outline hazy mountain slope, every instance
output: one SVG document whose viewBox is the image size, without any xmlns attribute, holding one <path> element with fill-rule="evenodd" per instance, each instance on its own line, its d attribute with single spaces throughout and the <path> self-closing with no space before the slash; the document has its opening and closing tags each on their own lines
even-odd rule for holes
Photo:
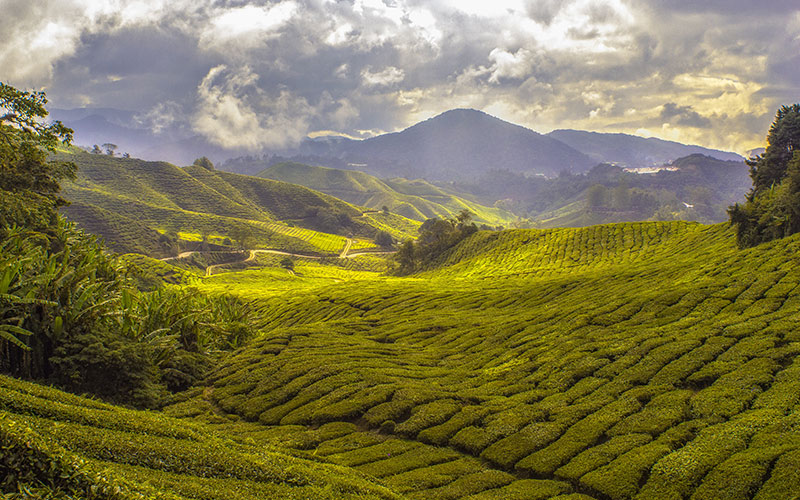
<svg viewBox="0 0 800 500">
<path fill-rule="evenodd" d="M 727 161 L 742 161 L 742 157 L 738 154 L 654 138 L 646 138 L 620 133 L 602 133 L 565 129 L 561 129 L 550 132 L 546 135 L 562 142 L 587 155 L 597 162 L 607 162 L 632 167 L 642 167 L 667 163 L 675 159 L 693 154 L 701 154 Z"/>
<path fill-rule="evenodd" d="M 364 140 L 344 143 L 345 149 L 340 151 L 350 162 L 367 165 L 359 169 L 387 177 L 401 176 L 409 178 L 416 177 L 450 180 L 476 176 L 494 169 L 504 169 L 532 174 L 555 175 L 562 170 L 581 171 L 588 169 L 596 162 L 585 155 L 557 140 L 537 133 L 529 129 L 506 122 L 479 111 L 456 108 L 396 133 L 387 134 Z"/>
<path fill-rule="evenodd" d="M 596 170 L 591 170 L 585 183 L 586 187 L 579 195 L 537 215 L 538 227 L 581 227 L 595 224 L 642 220 L 692 220 L 707 223 L 714 223 L 728 220 L 727 207 L 742 199 L 751 186 L 748 167 L 741 161 L 726 161 L 699 154 L 692 154 L 669 163 L 669 169 L 650 174 L 636 174 L 624 173 L 618 169 L 608 169 L 607 173 L 594 175 Z M 635 196 L 648 196 L 655 204 L 647 208 L 632 206 L 620 206 L 620 189 L 629 199 Z M 605 202 L 590 208 L 588 199 L 592 190 L 602 185 L 606 187 Z"/>
<path fill-rule="evenodd" d="M 794 263 L 800 240 L 795 237 L 739 251 L 728 227 L 673 222 L 623 224 L 574 229 L 478 232 L 443 256 L 438 269 L 410 278 L 377 278 L 360 274 L 335 285 L 279 286 L 266 274 L 251 273 L 241 295 L 258 300 L 271 325 L 264 338 L 227 360 L 210 379 L 212 406 L 270 427 L 243 427 L 299 449 L 313 449 L 330 460 L 381 477 L 384 483 L 413 498 L 550 498 L 570 492 L 597 499 L 658 498 L 783 498 L 800 488 L 796 469 L 800 452 L 797 412 L 800 407 L 800 344 L 795 319 L 800 309 L 800 271 Z M 209 290 L 234 289 L 235 275 L 203 282 Z M 469 459 L 481 459 L 486 469 L 479 471 Z"/>
<path fill-rule="evenodd" d="M 312 166 L 296 163 L 281 163 L 270 166 L 257 175 L 268 178 L 303 185 L 358 205 L 380 210 L 385 206 L 392 212 L 420 221 L 433 217 L 449 218 L 465 208 L 475 214 L 475 221 L 493 224 L 504 224 L 514 219 L 513 214 L 496 208 L 483 206 L 448 193 L 422 180 L 409 181 L 404 179 L 381 180 L 363 172 Z"/>
</svg>

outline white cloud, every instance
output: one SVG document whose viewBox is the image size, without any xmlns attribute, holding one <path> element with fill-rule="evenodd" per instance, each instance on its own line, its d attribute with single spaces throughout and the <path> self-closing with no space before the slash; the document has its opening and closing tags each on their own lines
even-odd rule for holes
<svg viewBox="0 0 800 500">
<path fill-rule="evenodd" d="M 269 91 L 259 88 L 257 75 L 247 66 L 232 70 L 222 64 L 211 69 L 197 87 L 197 107 L 192 118 L 193 130 L 213 143 L 226 148 L 256 151 L 266 148 L 283 148 L 296 145 L 309 133 L 313 122 L 322 121 L 342 128 L 347 127 L 358 114 L 358 110 L 346 99 L 335 100 L 328 92 L 323 92 L 315 105 L 310 104 L 308 100 L 285 88 L 275 91 Z"/>
<path fill-rule="evenodd" d="M 363 84 L 367 87 L 388 87 L 403 81 L 405 74 L 403 70 L 393 66 L 389 66 L 379 71 L 372 71 L 371 67 L 365 68 L 361 74 Z"/>
<path fill-rule="evenodd" d="M 264 145 L 264 135 L 257 115 L 245 101 L 246 87 L 257 79 L 257 75 L 253 74 L 247 67 L 235 73 L 228 72 L 226 66 L 220 65 L 211 69 L 197 88 L 199 104 L 193 120 L 193 129 L 215 144 L 229 148 L 242 148 L 254 151 Z"/>
<path fill-rule="evenodd" d="M 503 79 L 524 79 L 529 75 L 533 67 L 533 54 L 529 49 L 522 48 L 513 53 L 503 49 L 495 48 L 489 54 L 489 60 L 492 61 L 491 75 L 489 79 L 489 83 L 499 83 Z"/>
<path fill-rule="evenodd" d="M 137 126 L 146 128 L 157 134 L 165 130 L 169 130 L 175 123 L 179 124 L 187 120 L 182 106 L 173 101 L 165 101 L 157 104 L 145 113 L 141 113 L 134 116 L 134 120 Z"/>
<path fill-rule="evenodd" d="M 256 47 L 264 41 L 278 36 L 279 30 L 284 26 L 294 17 L 298 10 L 298 5 L 292 1 L 287 1 L 268 7 L 263 7 L 251 5 L 224 9 L 215 9 L 209 13 L 210 21 L 200 36 L 200 47 L 223 49 L 233 43 L 238 44 L 246 48 Z"/>
</svg>

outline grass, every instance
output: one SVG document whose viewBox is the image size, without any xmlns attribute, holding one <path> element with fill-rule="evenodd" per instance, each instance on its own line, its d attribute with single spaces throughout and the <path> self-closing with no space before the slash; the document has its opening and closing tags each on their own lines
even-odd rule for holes
<svg viewBox="0 0 800 500">
<path fill-rule="evenodd" d="M 354 204 L 366 207 L 377 211 L 386 206 L 390 212 L 421 222 L 429 218 L 453 218 L 460 211 L 466 209 L 473 213 L 477 222 L 495 225 L 507 224 L 516 219 L 514 215 L 507 211 L 498 208 L 485 206 L 450 193 L 423 180 L 409 180 L 403 179 L 381 180 L 371 175 L 359 171 L 338 169 L 287 162 L 273 165 L 260 172 L 258 176 L 302 185 L 331 195 Z"/>
</svg>

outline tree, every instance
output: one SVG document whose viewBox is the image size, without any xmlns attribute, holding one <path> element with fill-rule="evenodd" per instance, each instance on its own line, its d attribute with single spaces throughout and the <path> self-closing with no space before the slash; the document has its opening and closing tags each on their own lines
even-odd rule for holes
<svg viewBox="0 0 800 500">
<path fill-rule="evenodd" d="M 383 205 L 381 209 L 382 213 L 385 215 L 389 214 L 390 213 L 389 209 L 387 205 Z"/>
<path fill-rule="evenodd" d="M 800 151 L 800 104 L 794 104 L 790 106 L 783 106 L 777 111 L 775 119 L 769 130 L 767 138 L 767 146 L 764 154 L 749 159 L 745 161 L 750 167 L 750 175 L 753 181 L 753 188 L 746 198 L 751 201 L 758 195 L 768 190 L 775 184 L 779 182 L 785 177 L 788 165 L 792 158 L 795 150 Z"/>
<path fill-rule="evenodd" d="M 48 114 L 44 107 L 47 101 L 43 92 L 24 92 L 0 82 L 0 200 L 0 223 L 0 240 L 9 227 L 16 225 L 41 230 L 52 227 L 56 224 L 57 208 L 68 203 L 59 195 L 61 180 L 74 178 L 76 168 L 73 163 L 48 159 L 49 155 L 56 152 L 58 145 L 69 145 L 72 139 L 72 130 L 57 121 L 49 124 L 42 121 Z"/>
<path fill-rule="evenodd" d="M 206 158 L 208 157 L 203 156 L 203 157 L 195 159 L 193 163 L 194 166 L 199 166 L 207 169 L 212 171 L 215 170 L 214 166 L 210 159 Z"/>
<path fill-rule="evenodd" d="M 98 155 L 103 153 L 102 149 L 96 144 L 92 146 L 91 154 L 96 154 Z"/>
<path fill-rule="evenodd" d="M 42 121 L 48 114 L 44 106 L 47 102 L 44 92 L 24 92 L 0 82 L 0 112 L 5 112 L 0 117 L 0 189 L 11 191 L 28 190 L 58 201 L 60 205 L 66 202 L 55 194 L 60 190 L 59 181 L 65 178 L 74 178 L 76 166 L 70 162 L 54 161 L 47 160 L 48 155 L 55 152 L 59 144 L 67 145 L 71 144 L 73 131 L 65 126 L 59 121 L 47 124 Z"/>
<path fill-rule="evenodd" d="M 118 146 L 116 144 L 110 143 L 104 143 L 102 146 L 103 150 L 105 150 L 105 154 L 109 156 L 114 156 L 116 150 Z"/>
<path fill-rule="evenodd" d="M 455 218 L 449 219 L 432 218 L 425 220 L 418 230 L 420 234 L 416 243 L 410 240 L 405 241 L 395 256 L 394 261 L 400 266 L 395 270 L 395 274 L 408 274 L 430 266 L 450 249 L 464 239 L 478 230 L 477 226 L 471 222 L 472 213 L 465 209 L 459 212 Z"/>
<path fill-rule="evenodd" d="M 386 248 L 391 247 L 395 241 L 392 236 L 388 231 L 381 230 L 376 234 L 375 239 L 375 243 L 380 246 Z"/>
<path fill-rule="evenodd" d="M 607 191 L 606 187 L 601 184 L 595 184 L 587 190 L 586 198 L 587 202 L 587 209 L 591 211 L 591 210 L 600 208 L 605 206 L 605 201 L 607 197 L 606 192 Z"/>
<path fill-rule="evenodd" d="M 736 226 L 737 240 L 741 247 L 747 247 L 800 232 L 800 103 L 789 106 L 781 106 L 767 136 L 767 145 L 764 154 L 747 160 L 753 185 L 743 204 L 735 204 L 728 209 L 731 224 Z"/>
<path fill-rule="evenodd" d="M 239 249 L 246 250 L 252 247 L 255 234 L 252 228 L 247 225 L 238 225 L 231 229 L 229 234 L 230 238 L 236 243 Z"/>
<path fill-rule="evenodd" d="M 295 270 L 294 269 L 294 260 L 289 256 L 285 256 L 280 262 L 280 266 L 285 269 L 291 271 Z"/>
</svg>

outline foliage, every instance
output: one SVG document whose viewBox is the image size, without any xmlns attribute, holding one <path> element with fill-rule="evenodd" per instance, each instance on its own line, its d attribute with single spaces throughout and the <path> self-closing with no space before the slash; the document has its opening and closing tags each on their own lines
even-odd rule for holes
<svg viewBox="0 0 800 500">
<path fill-rule="evenodd" d="M 736 226 L 739 245 L 745 247 L 788 236 L 800 231 L 800 103 L 789 106 L 781 106 L 767 136 L 767 146 L 764 154 L 748 160 L 753 186 L 743 205 L 735 204 L 728 209 L 731 224 Z"/>
<path fill-rule="evenodd" d="M 292 456 L 281 450 L 269 449 L 251 439 L 242 439 L 235 433 L 222 433 L 209 426 L 181 421 L 151 412 L 132 411 L 35 385 L 0 376 L 0 494 L 5 498 L 74 498 L 128 500 L 149 498 L 167 500 L 233 498 L 252 500 L 261 498 L 390 499 L 399 497 L 377 482 L 353 471 L 317 460 Z"/>
<path fill-rule="evenodd" d="M 449 249 L 478 230 L 475 224 L 471 223 L 472 215 L 469 211 L 463 210 L 454 219 L 428 219 L 419 227 L 419 237 L 416 243 L 408 239 L 401 247 L 395 257 L 395 261 L 398 265 L 394 274 L 406 275 L 430 266 Z"/>
<path fill-rule="evenodd" d="M 346 235 L 372 239 L 377 230 L 386 230 L 398 238 L 416 232 L 416 223 L 395 214 L 362 214 L 360 209 L 329 196 L 297 185 L 228 173 L 195 165 L 182 168 L 163 162 L 154 162 L 82 153 L 73 154 L 59 153 L 57 159 L 74 162 L 79 166 L 78 177 L 64 186 L 64 194 L 74 205 L 65 209 L 65 214 L 84 228 L 102 236 L 112 249 L 124 253 L 135 252 L 163 258 L 193 248 L 184 239 L 170 238 L 174 234 L 213 234 L 232 239 L 244 239 L 245 248 L 273 248 L 308 254 L 338 254 L 346 244 Z M 166 232 L 163 242 L 154 231 Z"/>
<path fill-rule="evenodd" d="M 64 202 L 55 195 L 59 190 L 59 180 L 74 177 L 74 165 L 64 162 L 47 162 L 47 153 L 54 153 L 59 144 L 69 145 L 73 132 L 58 121 L 51 124 L 44 124 L 40 121 L 48 114 L 44 106 L 47 102 L 44 92 L 24 92 L 0 82 L 0 109 L 5 112 L 0 118 L 0 185 L 0 189 L 7 191 L 29 190 L 39 194 L 52 197 L 59 202 Z"/>
<path fill-rule="evenodd" d="M 120 261 L 106 253 L 100 244 L 61 219 L 50 236 L 16 227 L 8 230 L 8 236 L 0 245 L 0 370 L 20 376 L 48 379 L 73 390 L 97 394 L 107 398 L 144 406 L 157 406 L 168 390 L 181 390 L 198 381 L 208 367 L 211 354 L 241 346 L 258 329 L 250 318 L 248 305 L 231 297 L 203 295 L 196 290 L 159 288 L 152 292 L 137 292 Z"/>
<path fill-rule="evenodd" d="M 375 238 L 375 242 L 378 246 L 386 248 L 390 247 L 394 244 L 394 240 L 391 235 L 391 234 L 386 231 L 381 230 L 376 234 Z"/>
<path fill-rule="evenodd" d="M 379 211 L 384 215 L 395 213 L 421 222 L 429 218 L 439 217 L 444 218 L 454 217 L 458 212 L 465 209 L 471 211 L 477 221 L 494 224 L 510 222 L 514 217 L 508 211 L 494 207 L 485 206 L 421 179 L 409 180 L 398 178 L 383 180 L 363 172 L 314 166 L 293 162 L 280 162 L 269 165 L 270 158 L 249 160 L 240 158 L 226 162 L 226 167 L 232 169 L 241 169 L 244 161 L 250 167 L 262 170 L 257 175 L 261 177 L 299 184 L 337 197 L 350 203 L 369 208 L 373 214 Z"/>
</svg>

